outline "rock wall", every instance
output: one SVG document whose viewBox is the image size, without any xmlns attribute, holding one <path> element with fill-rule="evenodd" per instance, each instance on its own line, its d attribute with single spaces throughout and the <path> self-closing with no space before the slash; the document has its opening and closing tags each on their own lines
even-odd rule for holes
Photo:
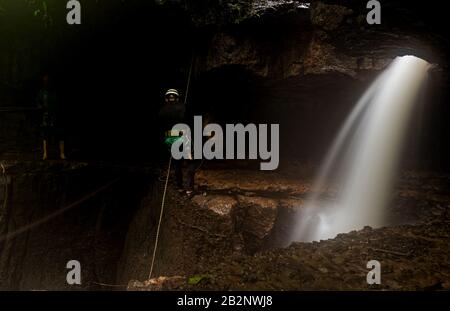
<svg viewBox="0 0 450 311">
<path fill-rule="evenodd" d="M 123 249 L 124 240 L 130 219 L 142 196 L 143 186 L 148 184 L 148 180 L 144 182 L 141 174 L 134 175 L 77 162 L 3 162 L 6 172 L 4 176 L 0 176 L 0 245 L 0 290 L 54 290 L 111 289 L 98 283 L 115 284 L 117 264 Z M 69 271 L 66 267 L 68 260 L 78 260 L 81 265 L 81 285 L 70 286 L 66 281 L 66 276 Z"/>
<path fill-rule="evenodd" d="M 402 20 L 398 20 L 386 16 L 381 25 L 372 26 L 367 24 L 366 19 L 367 10 L 364 2 L 346 2 L 341 5 L 315 1 L 307 9 L 295 1 L 250 1 L 253 9 L 249 9 L 244 22 L 237 24 L 231 22 L 213 32 L 204 56 L 200 58 L 199 71 L 207 71 L 222 66 L 240 64 L 257 76 L 267 78 L 280 79 L 311 74 L 323 74 L 338 72 L 354 78 L 363 78 L 367 71 L 378 71 L 386 66 L 394 57 L 410 53 L 447 67 L 444 42 L 438 34 L 426 33 L 411 24 L 402 24 Z M 385 4 L 385 11 L 395 11 L 393 5 Z"/>
<path fill-rule="evenodd" d="M 272 248 L 286 246 L 292 225 L 290 222 L 301 209 L 304 195 L 309 188 L 308 184 L 275 174 L 268 180 L 267 175 L 245 170 L 240 171 L 230 170 L 210 170 L 197 172 L 197 181 L 200 193 L 189 199 L 174 190 L 175 185 L 170 183 L 168 189 L 153 273 L 153 277 L 164 276 L 195 275 L 218 265 L 225 256 L 236 256 L 250 255 Z M 119 268 L 118 283 L 147 279 L 150 269 L 156 235 L 157 222 L 161 205 L 162 181 L 158 187 L 154 188 L 143 201 L 131 222 Z"/>
</svg>

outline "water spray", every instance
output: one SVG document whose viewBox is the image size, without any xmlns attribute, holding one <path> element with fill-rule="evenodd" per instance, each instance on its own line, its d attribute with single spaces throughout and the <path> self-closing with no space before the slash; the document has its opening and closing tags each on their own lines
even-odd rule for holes
<svg viewBox="0 0 450 311">
<path fill-rule="evenodd" d="M 398 164 L 409 119 L 420 90 L 426 80 L 431 64 L 414 56 L 403 56 L 395 59 L 391 64 L 373 83 L 358 102 L 336 137 L 323 163 L 318 176 L 313 186 L 312 193 L 299 217 L 298 224 L 292 238 L 298 241 L 311 241 L 332 238 L 339 234 L 369 226 L 377 228 L 386 225 L 387 207 L 389 201 L 398 168 Z M 329 178 L 338 168 L 341 173 L 338 183 L 340 187 L 336 199 L 331 203 L 324 204 L 319 198 Z M 336 162 L 340 155 L 344 155 L 344 159 L 338 166 Z"/>
</svg>

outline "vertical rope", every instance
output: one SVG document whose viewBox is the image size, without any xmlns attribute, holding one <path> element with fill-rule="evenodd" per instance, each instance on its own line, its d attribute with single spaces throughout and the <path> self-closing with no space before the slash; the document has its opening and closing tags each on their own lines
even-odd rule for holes
<svg viewBox="0 0 450 311">
<path fill-rule="evenodd" d="M 160 228 L 161 226 L 164 209 L 165 204 L 165 200 L 167 189 L 170 172 L 172 159 L 172 155 L 169 160 L 163 195 L 162 200 L 160 214 L 157 229 L 156 237 L 155 239 L 153 252 L 151 265 L 148 279 L 151 279 L 153 274 L 154 263 L 159 240 Z M 190 66 L 188 77 L 185 95 L 184 102 L 185 106 L 187 101 L 189 91 L 192 73 L 194 61 L 194 51 L 192 51 L 192 54 Z"/>
<path fill-rule="evenodd" d="M 160 229 L 164 210 L 165 200 L 168 183 L 170 173 L 172 157 L 171 155 L 169 162 L 166 177 L 164 190 L 163 194 L 161 207 L 159 220 L 158 224 L 156 237 L 155 240 L 153 252 L 151 266 L 149 276 L 148 280 L 149 279 L 151 279 L 153 271 L 154 264 L 159 238 Z"/>
<path fill-rule="evenodd" d="M 192 54 L 190 67 L 188 77 L 186 88 L 185 96 L 184 101 L 185 106 L 187 101 L 188 95 L 188 91 L 189 93 L 191 79 L 193 67 L 194 61 L 194 52 L 193 50 Z"/>
</svg>

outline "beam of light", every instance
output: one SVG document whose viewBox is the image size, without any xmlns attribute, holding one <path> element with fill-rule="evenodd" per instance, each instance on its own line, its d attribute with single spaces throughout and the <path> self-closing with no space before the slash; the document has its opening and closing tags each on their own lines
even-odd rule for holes
<svg viewBox="0 0 450 311">
<path fill-rule="evenodd" d="M 291 241 L 311 241 L 335 237 L 339 233 L 348 232 L 352 230 L 361 229 L 365 226 L 380 227 L 386 224 L 386 209 L 396 175 L 398 163 L 408 123 L 414 104 L 425 81 L 431 64 L 421 59 L 413 56 L 403 56 L 395 59 L 392 63 L 369 88 L 358 102 L 336 137 L 322 165 L 318 176 L 313 185 L 312 193 L 299 217 L 297 225 L 291 237 Z M 319 200 L 320 193 L 325 187 L 328 178 L 336 167 L 337 157 L 342 154 L 346 155 L 340 168 L 343 172 L 338 183 L 341 187 L 336 200 L 331 204 L 325 204 Z"/>
</svg>

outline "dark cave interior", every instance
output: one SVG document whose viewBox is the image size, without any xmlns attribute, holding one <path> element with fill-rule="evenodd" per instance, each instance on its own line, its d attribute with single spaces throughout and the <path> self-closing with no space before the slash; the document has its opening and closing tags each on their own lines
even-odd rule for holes
<svg viewBox="0 0 450 311">
<path fill-rule="evenodd" d="M 0 213 L 0 237 L 88 196 L 74 210 L 50 220 L 47 226 L 33 228 L 32 235 L 20 235 L 12 241 L 0 242 L 4 255 L 0 256 L 0 289 L 68 289 L 65 278 L 56 267 L 75 254 L 89 264 L 83 289 L 112 289 L 98 283 L 119 284 L 123 290 L 129 280 L 146 277 L 163 188 L 159 179 L 166 166 L 166 150 L 161 148 L 157 114 L 163 103 L 165 89 L 178 88 L 183 99 L 190 76 L 187 104 L 189 115 L 210 115 L 210 121 L 221 123 L 280 123 L 280 173 L 273 175 L 239 173 L 241 168 L 254 168 L 252 161 L 236 162 L 214 161 L 205 165 L 208 169 L 198 175 L 198 188 L 213 198 L 180 199 L 175 191 L 169 190 L 169 212 L 164 224 L 172 235 L 163 235 L 160 258 L 170 262 L 157 268 L 158 275 L 195 275 L 218 265 L 229 254 L 252 255 L 284 245 L 283 239 L 297 210 L 292 207 L 305 200 L 312 169 L 319 165 L 341 125 L 358 99 L 383 68 L 374 63 L 411 53 L 438 65 L 431 74 L 424 103 L 415 109 L 401 164 L 404 170 L 435 172 L 402 177 L 399 193 L 408 193 L 395 199 L 398 216 L 418 225 L 449 214 L 441 209 L 449 202 L 447 173 L 450 169 L 450 138 L 448 61 L 445 57 L 448 47 L 445 10 L 409 1 L 385 1 L 383 23 L 375 31 L 359 26 L 357 19 L 367 9 L 356 0 L 319 2 L 350 7 L 354 11 L 335 28 L 330 29 L 311 23 L 310 11 L 270 9 L 260 16 L 242 16 L 231 6 L 222 11 L 222 1 L 172 1 L 116 0 L 91 3 L 83 2 L 83 24 L 74 28 L 65 24 L 65 1 L 53 2 L 52 20 L 36 18 L 27 1 L 0 1 L 0 5 L 8 14 L 0 16 L 0 159 L 6 161 L 12 182 L 9 188 L 0 181 L 0 199 L 9 193 L 8 211 Z M 41 162 L 40 116 L 34 111 L 41 75 L 49 73 L 63 110 L 65 139 L 69 161 Z M 45 276 L 32 272 L 38 263 L 50 267 Z M 117 178 L 115 183 L 91 199 L 89 195 Z M 307 182 L 291 182 L 289 177 L 304 175 Z M 424 199 L 416 194 L 421 184 L 426 184 Z M 220 209 L 230 205 L 236 207 L 228 214 Z M 298 246 L 307 254 L 314 245 Z M 229 241 L 219 240 L 223 232 L 230 235 Z M 47 253 L 42 263 L 32 260 Z M 324 53 L 316 56 L 311 45 Z M 226 280 L 217 288 L 229 288 Z M 416 37 L 423 39 L 423 45 L 415 43 Z M 262 256 L 251 259 L 269 262 Z M 233 1 L 245 8 L 245 1 Z M 252 223 L 253 218 L 262 219 L 261 223 Z M 412 43 L 403 47 L 401 39 Z M 383 244 L 384 234 L 377 236 Z M 433 249 L 443 246 L 437 242 Z M 6 218 L 8 226 L 2 227 Z"/>
<path fill-rule="evenodd" d="M 37 28 L 33 25 L 23 25 L 21 31 L 16 31 L 16 40 L 32 42 L 30 47 L 34 52 L 35 71 L 26 73 L 27 78 L 5 93 L 15 92 L 13 100 L 7 98 L 1 105 L 27 107 L 35 105 L 35 95 L 40 86 L 40 75 L 49 71 L 64 107 L 64 133 L 73 158 L 142 161 L 158 158 L 154 141 L 157 141 L 156 113 L 163 103 L 163 90 L 172 87 L 180 89 L 184 95 L 192 59 L 194 63 L 187 104 L 192 115 L 207 112 L 220 123 L 281 123 L 283 159 L 299 158 L 307 160 L 320 158 L 351 107 L 373 78 L 369 76 L 362 82 L 337 73 L 286 79 L 256 76 L 241 65 L 232 65 L 204 72 L 196 65 L 197 53 L 205 53 L 202 47 L 218 29 L 212 26 L 197 30 L 191 21 L 188 12 L 176 5 L 158 6 L 151 2 L 137 1 L 134 5 L 113 2 L 105 7 L 93 5 L 84 17 L 85 21 L 79 28 L 64 27 L 53 35 L 49 30 Z M 299 26 L 309 29 L 304 17 L 295 19 L 289 15 L 280 22 L 269 16 L 263 25 L 257 20 L 248 21 L 231 32 L 249 35 L 262 41 L 268 54 L 275 58 L 283 44 L 276 44 L 280 37 L 288 36 L 291 28 Z M 424 143 L 432 150 L 418 166 L 437 165 L 446 169 L 446 159 L 449 152 L 445 144 L 440 143 L 448 138 L 449 129 L 444 120 L 437 120 L 446 114 L 447 105 L 435 103 L 423 114 L 438 123 L 426 136 Z M 420 12 L 422 21 L 431 29 L 440 29 L 438 19 L 410 6 L 400 22 L 396 11 L 388 11 L 396 17 L 384 17 L 391 28 L 397 27 Z M 26 148 L 30 151 L 36 148 L 37 134 L 33 129 L 24 129 L 32 141 Z M 291 134 L 295 132 L 301 143 L 297 144 Z M 29 119 L 38 122 L 31 112 Z M 399 56 L 411 51 L 398 51 Z M 417 56 L 421 56 L 422 51 L 416 50 Z M 317 133 L 305 136 L 301 133 Z"/>
</svg>

